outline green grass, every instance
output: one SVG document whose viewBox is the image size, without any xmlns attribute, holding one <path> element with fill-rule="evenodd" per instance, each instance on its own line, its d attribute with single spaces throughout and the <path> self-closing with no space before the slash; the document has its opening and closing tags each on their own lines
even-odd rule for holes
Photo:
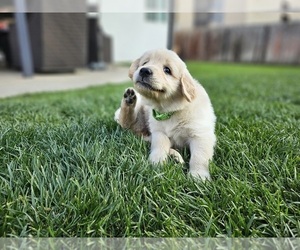
<svg viewBox="0 0 300 250">
<path fill-rule="evenodd" d="M 155 168 L 148 163 L 149 144 L 127 131 L 122 130 L 113 120 L 113 114 L 119 105 L 123 90 L 131 84 L 110 85 L 69 92 L 30 95 L 0 100 L 0 236 L 79 237 L 131 236 L 136 237 L 217 237 L 221 236 L 240 237 L 300 237 L 300 83 L 300 70 L 294 67 L 241 65 L 190 62 L 188 66 L 194 77 L 200 80 L 209 93 L 218 118 L 216 129 L 218 140 L 214 159 L 210 166 L 212 183 L 196 181 L 186 176 L 188 167 L 171 161 L 163 166 Z M 188 162 L 188 153 L 184 151 L 184 157 Z"/>
</svg>

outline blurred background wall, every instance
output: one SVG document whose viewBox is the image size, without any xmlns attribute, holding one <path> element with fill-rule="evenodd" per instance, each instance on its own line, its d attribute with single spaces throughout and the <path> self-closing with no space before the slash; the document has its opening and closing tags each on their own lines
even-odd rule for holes
<svg viewBox="0 0 300 250">
<path fill-rule="evenodd" d="M 147 0 L 143 1 L 131 0 L 115 0 L 113 1 L 105 0 L 100 2 L 100 12 L 101 10 L 99 21 L 104 32 L 113 38 L 113 47 L 112 52 L 114 61 L 130 61 L 140 56 L 145 51 L 150 49 L 166 47 L 167 42 L 168 20 L 168 16 L 169 0 Z"/>
<path fill-rule="evenodd" d="M 119 0 L 93 0 L 98 2 L 100 7 L 100 15 L 99 22 L 105 33 L 112 37 L 112 52 L 114 61 L 131 61 L 148 49 L 166 47 L 170 28 L 170 12 L 174 13 L 172 23 L 173 43 L 172 48 L 184 59 L 227 61 L 261 63 L 277 63 L 300 64 L 300 0 L 294 0 L 185 0 L 129 0 L 125 1 Z"/>
<path fill-rule="evenodd" d="M 33 62 L 35 71 L 49 72 L 72 71 L 79 67 L 89 67 L 93 69 L 102 69 L 104 64 L 132 61 L 147 50 L 155 48 L 166 48 L 168 43 L 184 59 L 264 63 L 277 63 L 300 64 L 300 0 L 167 0 L 51 0 L 15 0 L 24 2 L 27 6 L 26 19 L 32 52 Z M 0 0 L 0 64 L 17 69 L 22 68 L 20 64 L 20 43 L 17 38 L 14 0 Z"/>
</svg>

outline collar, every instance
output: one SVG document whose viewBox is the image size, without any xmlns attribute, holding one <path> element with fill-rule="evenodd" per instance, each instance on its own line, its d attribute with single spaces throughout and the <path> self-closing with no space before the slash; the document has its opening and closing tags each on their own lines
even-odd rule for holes
<svg viewBox="0 0 300 250">
<path fill-rule="evenodd" d="M 152 112 L 153 117 L 158 121 L 162 121 L 170 119 L 171 117 L 175 112 L 176 111 L 171 112 L 161 113 L 156 110 L 153 109 Z"/>
</svg>

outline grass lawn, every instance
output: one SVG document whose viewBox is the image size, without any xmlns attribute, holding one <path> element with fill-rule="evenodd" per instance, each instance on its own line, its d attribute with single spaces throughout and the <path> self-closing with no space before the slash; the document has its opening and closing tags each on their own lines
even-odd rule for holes
<svg viewBox="0 0 300 250">
<path fill-rule="evenodd" d="M 172 161 L 156 169 L 148 163 L 149 144 L 127 131 L 122 130 L 113 120 L 113 115 L 119 104 L 124 89 L 132 84 L 111 85 L 67 92 L 44 94 L 28 95 L 0 100 L 0 236 L 79 237 L 131 236 L 136 237 L 217 237 L 221 236 L 236 237 L 300 237 L 300 69 L 295 67 L 241 65 L 191 62 L 187 65 L 193 76 L 203 84 L 210 96 L 218 119 L 216 130 L 218 141 L 214 158 L 210 166 L 213 181 L 204 183 L 186 177 L 188 165 L 183 166 Z M 187 162 L 189 152 L 183 152 Z"/>
</svg>

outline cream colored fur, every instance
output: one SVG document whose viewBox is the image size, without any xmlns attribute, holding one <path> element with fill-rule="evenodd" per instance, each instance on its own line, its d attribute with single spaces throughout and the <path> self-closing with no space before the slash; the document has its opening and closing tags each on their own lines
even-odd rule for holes
<svg viewBox="0 0 300 250">
<path fill-rule="evenodd" d="M 133 62 L 129 70 L 129 77 L 134 81 L 134 89 L 127 89 L 121 102 L 121 107 L 115 112 L 115 120 L 123 127 L 132 130 L 151 142 L 151 150 L 149 158 L 153 164 L 160 164 L 167 160 L 168 155 L 172 155 L 180 162 L 184 162 L 181 156 L 174 148 L 189 147 L 191 156 L 189 163 L 189 172 L 192 176 L 199 177 L 203 179 L 210 179 L 209 168 L 209 162 L 213 156 L 216 139 L 214 131 L 216 118 L 209 98 L 203 87 L 190 75 L 184 62 L 173 51 L 161 49 L 146 52 L 143 56 Z M 162 121 L 157 121 L 152 115 L 152 109 L 162 112 L 175 112 L 170 119 Z M 147 68 L 152 73 L 147 77 L 142 77 L 140 72 L 142 68 Z M 170 74 L 166 73 L 166 66 L 171 70 Z"/>
</svg>

